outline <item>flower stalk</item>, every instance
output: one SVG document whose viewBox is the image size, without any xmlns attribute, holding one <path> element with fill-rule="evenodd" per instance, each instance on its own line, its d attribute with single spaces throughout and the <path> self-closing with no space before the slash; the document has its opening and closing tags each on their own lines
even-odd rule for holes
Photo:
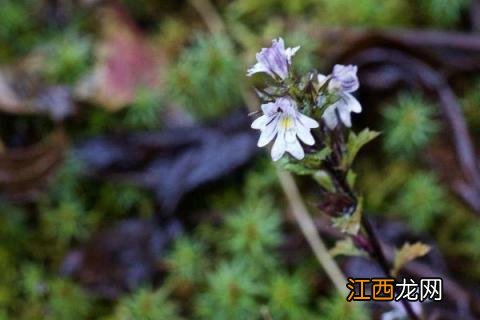
<svg viewBox="0 0 480 320">
<path fill-rule="evenodd" d="M 387 277 L 392 277 L 390 265 L 383 252 L 379 240 L 367 218 L 362 213 L 362 198 L 354 190 L 355 175 L 352 169 L 352 164 L 359 150 L 367 143 L 376 137 L 378 133 L 365 129 L 357 134 L 350 129 L 352 125 L 351 113 L 361 113 L 363 107 L 352 94 L 360 87 L 357 75 L 357 67 L 352 65 L 335 65 L 330 75 L 323 75 L 314 70 L 302 77 L 296 77 L 292 63 L 292 57 L 300 48 L 285 48 L 284 41 L 280 38 L 272 41 L 271 48 L 264 48 L 256 55 L 257 63 L 247 71 L 247 76 L 259 73 L 267 74 L 270 78 L 269 85 L 265 88 L 256 90 L 263 103 L 261 108 L 264 114 L 253 121 L 252 128 L 261 131 L 257 146 L 264 147 L 274 140 L 271 150 L 272 160 L 280 163 L 284 168 L 300 175 L 309 175 L 319 182 L 321 193 L 321 198 L 317 205 L 321 211 L 332 217 L 333 225 L 341 230 L 346 236 L 350 237 L 359 249 L 366 251 L 371 258 L 378 263 Z M 412 319 L 419 319 L 409 302 L 402 300 L 407 315 Z M 308 224 L 302 225 L 303 218 L 296 219 L 310 243 Z M 289 199 L 292 190 L 285 189 Z"/>
</svg>

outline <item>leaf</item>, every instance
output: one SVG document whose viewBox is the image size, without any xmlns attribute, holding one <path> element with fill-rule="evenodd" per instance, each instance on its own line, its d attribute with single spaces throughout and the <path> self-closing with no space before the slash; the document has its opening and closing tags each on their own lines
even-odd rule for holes
<svg viewBox="0 0 480 320">
<path fill-rule="evenodd" d="M 75 93 L 77 98 L 97 103 L 110 111 L 116 111 L 134 102 L 136 94 L 140 88 L 157 89 L 160 84 L 160 73 L 162 68 L 164 56 L 162 51 L 157 52 L 145 39 L 131 18 L 118 8 L 108 7 L 103 12 L 103 17 L 99 20 L 103 22 L 102 28 L 104 39 L 99 45 L 97 59 L 93 72 L 84 77 L 76 86 Z"/>
<path fill-rule="evenodd" d="M 345 156 L 342 160 L 342 168 L 347 169 L 350 167 L 357 154 L 362 147 L 369 142 L 378 136 L 381 133 L 374 131 L 372 131 L 367 128 L 363 129 L 357 136 L 352 130 L 349 134 L 347 145 L 347 151 Z"/>
<path fill-rule="evenodd" d="M 333 248 L 329 251 L 330 253 L 333 257 L 341 255 L 348 256 L 366 256 L 366 253 L 363 251 L 358 249 L 354 244 L 350 236 L 346 238 L 341 240 L 338 240 Z"/>
<path fill-rule="evenodd" d="M 321 166 L 323 160 L 324 161 L 331 153 L 331 149 L 328 147 L 326 147 L 315 153 L 307 154 L 303 160 L 306 164 L 308 166 L 313 168 L 317 168 Z"/>
<path fill-rule="evenodd" d="M 343 233 L 354 236 L 358 234 L 361 224 L 361 220 L 363 208 L 363 198 L 359 197 L 358 201 L 357 206 L 353 214 L 349 215 L 348 214 L 337 218 L 333 218 L 333 226 L 339 229 Z"/>
<path fill-rule="evenodd" d="M 290 160 L 287 157 L 283 158 L 281 163 L 285 169 L 289 171 L 298 175 L 313 175 L 317 173 L 322 164 L 322 161 L 325 160 L 328 155 L 330 155 L 331 151 L 330 147 L 326 147 L 321 150 L 317 152 L 308 154 L 305 157 L 302 161 Z"/>
<path fill-rule="evenodd" d="M 315 181 L 329 192 L 334 193 L 335 189 L 333 182 L 330 175 L 324 170 L 318 170 L 314 173 L 313 177 Z"/>
<path fill-rule="evenodd" d="M 405 243 L 400 250 L 396 250 L 394 264 L 392 270 L 392 276 L 396 276 L 402 267 L 409 262 L 417 258 L 425 255 L 429 252 L 431 248 L 427 245 L 420 242 L 413 243 L 415 244 Z"/>
<path fill-rule="evenodd" d="M 315 174 L 317 170 L 309 168 L 302 164 L 304 163 L 297 162 L 299 163 L 288 162 L 284 162 L 286 163 L 282 163 L 284 169 L 289 171 L 297 175 L 311 175 Z"/>
</svg>

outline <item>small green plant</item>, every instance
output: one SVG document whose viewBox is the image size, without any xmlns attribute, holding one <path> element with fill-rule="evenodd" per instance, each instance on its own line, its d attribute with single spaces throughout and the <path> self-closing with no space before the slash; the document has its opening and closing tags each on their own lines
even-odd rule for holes
<svg viewBox="0 0 480 320">
<path fill-rule="evenodd" d="M 125 126 L 134 129 L 152 129 L 160 127 L 160 116 L 159 112 L 161 111 L 161 99 L 158 93 L 151 89 L 146 88 L 142 88 L 137 90 L 133 104 L 127 108 L 124 120 Z"/>
<path fill-rule="evenodd" d="M 281 239 L 280 228 L 280 218 L 278 213 L 273 208 L 272 201 L 267 198 L 259 198 L 257 197 L 246 201 L 246 203 L 239 208 L 238 212 L 230 215 L 226 218 L 225 225 L 226 237 L 229 239 L 223 244 L 229 252 L 237 256 L 246 255 L 255 261 L 261 261 L 272 254 L 272 252 L 280 243 Z"/>
<path fill-rule="evenodd" d="M 426 230 L 433 225 L 436 219 L 448 208 L 446 200 L 446 192 L 439 184 L 436 178 L 430 173 L 420 172 L 408 180 L 404 187 L 400 189 L 398 197 L 392 210 L 394 212 L 398 212 L 403 216 L 407 217 L 410 225 L 417 230 Z"/>
<path fill-rule="evenodd" d="M 43 45 L 41 50 L 44 52 L 46 59 L 44 72 L 47 79 L 52 83 L 73 84 L 83 74 L 87 71 L 92 60 L 92 44 L 89 38 L 81 36 L 77 31 L 69 30 L 57 36 L 50 41 Z"/>
<path fill-rule="evenodd" d="M 200 119 L 208 119 L 224 114 L 233 107 L 238 106 L 241 100 L 240 89 L 238 79 L 238 74 L 240 74 L 239 66 L 231 44 L 228 39 L 218 36 L 200 36 L 191 47 L 185 50 L 170 71 L 168 78 L 168 91 L 172 98 L 180 105 L 186 108 L 191 114 Z"/>
<path fill-rule="evenodd" d="M 434 113 L 434 107 L 427 103 L 419 95 L 403 95 L 398 98 L 396 103 L 387 107 L 383 112 L 385 133 L 384 144 L 385 150 L 394 156 L 403 157 L 411 157 L 429 142 L 438 131 L 439 129 L 438 123 L 433 119 Z"/>
<path fill-rule="evenodd" d="M 420 0 L 420 6 L 425 10 L 421 10 L 427 15 L 427 17 L 430 23 L 436 25 L 445 27 L 453 25 L 458 22 L 461 16 L 462 11 L 469 5 L 470 1 L 466 0 Z"/>
<path fill-rule="evenodd" d="M 42 227 L 47 237 L 55 239 L 58 245 L 66 246 L 73 240 L 78 240 L 85 239 L 90 233 L 92 222 L 81 203 L 77 201 L 63 201 L 57 206 L 42 205 L 40 208 L 40 216 Z"/>
<path fill-rule="evenodd" d="M 27 264 L 21 270 L 20 282 L 23 295 L 25 299 L 24 303 L 30 307 L 20 309 L 21 313 L 20 319 L 48 319 L 57 320 L 66 319 L 79 320 L 86 319 L 89 315 L 92 309 L 91 299 L 87 295 L 79 286 L 68 280 L 59 278 L 48 278 L 44 270 L 37 265 Z"/>
<path fill-rule="evenodd" d="M 250 270 L 242 261 L 221 262 L 217 269 L 208 275 L 207 290 L 198 296 L 196 303 L 196 312 L 200 319 L 218 320 L 237 319 L 253 319 L 259 316 L 260 307 L 256 299 L 263 289 L 257 275 Z"/>
<path fill-rule="evenodd" d="M 34 31 L 36 26 L 36 20 L 31 14 L 35 1 L 29 0 L 5 0 L 1 2 L 2 12 L 2 26 L 0 29 L 0 59 L 24 54 L 35 44 L 37 36 Z"/>
<path fill-rule="evenodd" d="M 347 319 L 352 320 L 366 320 L 371 318 L 367 310 L 363 306 L 362 304 L 356 303 L 350 303 L 346 301 L 344 297 L 337 295 L 333 295 L 329 297 L 322 299 L 319 304 L 319 308 L 322 319 L 327 320 Z"/>
<path fill-rule="evenodd" d="M 206 253 L 204 244 L 203 242 L 195 241 L 186 237 L 182 237 L 176 241 L 171 252 L 166 260 L 169 272 L 169 280 L 177 285 L 183 285 L 192 286 L 199 283 L 203 280 L 207 265 L 205 257 Z"/>
<path fill-rule="evenodd" d="M 327 23 L 343 25 L 383 26 L 401 25 L 410 24 L 412 19 L 412 13 L 407 1 L 397 0 L 387 0 L 383 1 L 369 0 L 360 0 L 356 1 L 340 0 L 331 1 L 327 0 L 321 0 L 322 10 L 319 10 L 319 18 L 322 23 Z"/>
<path fill-rule="evenodd" d="M 140 289 L 131 295 L 122 299 L 116 307 L 113 316 L 110 320 L 180 320 L 184 319 L 179 314 L 179 309 L 178 305 L 169 299 L 169 294 L 167 290 L 161 288 L 156 290 Z"/>
<path fill-rule="evenodd" d="M 280 273 L 275 273 L 273 276 L 269 285 L 269 301 L 268 306 L 273 319 L 297 320 L 314 319 L 313 315 L 307 306 L 309 299 L 310 289 L 304 279 L 299 275 L 295 275 L 291 276 Z"/>
</svg>

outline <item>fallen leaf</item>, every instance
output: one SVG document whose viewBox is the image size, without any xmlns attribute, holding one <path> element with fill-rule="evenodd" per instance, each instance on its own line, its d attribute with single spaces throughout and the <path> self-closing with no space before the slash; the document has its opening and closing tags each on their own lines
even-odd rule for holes
<svg viewBox="0 0 480 320">
<path fill-rule="evenodd" d="M 97 49 L 97 60 L 93 72 L 84 77 L 77 85 L 74 92 L 77 98 L 94 102 L 111 111 L 116 111 L 133 102 L 137 91 L 144 88 L 157 89 L 160 85 L 160 72 L 164 57 L 160 52 L 154 50 L 145 39 L 126 12 L 119 7 L 110 6 L 105 8 L 101 13 L 100 18 L 103 38 Z"/>
<path fill-rule="evenodd" d="M 174 211 L 182 196 L 186 193 L 206 183 L 211 182 L 227 175 L 248 162 L 259 150 L 256 146 L 256 136 L 248 127 L 249 120 L 243 113 L 236 113 L 212 125 L 206 126 L 195 125 L 150 132 L 98 137 L 86 141 L 78 145 L 75 149 L 78 159 L 84 162 L 84 167 L 88 168 L 87 174 L 97 178 L 113 181 L 123 181 L 139 185 L 153 190 L 164 212 L 170 213 Z"/>
<path fill-rule="evenodd" d="M 348 256 L 361 256 L 365 257 L 367 256 L 365 252 L 357 248 L 350 237 L 340 240 L 338 240 L 333 248 L 329 250 L 330 253 L 333 257 L 341 255 Z"/>
<path fill-rule="evenodd" d="M 420 242 L 417 242 L 413 244 L 405 243 L 401 249 L 396 251 L 395 255 L 394 264 L 392 270 L 392 276 L 396 276 L 402 267 L 409 262 L 417 258 L 421 257 L 425 255 L 429 252 L 431 248 L 427 245 Z"/>
<path fill-rule="evenodd" d="M 55 131 L 42 141 L 32 146 L 17 148 L 5 148 L 4 152 L 0 154 L 0 194 L 10 200 L 22 202 L 35 200 L 47 184 L 49 178 L 55 171 L 63 159 L 64 152 L 68 145 L 66 137 L 62 131 Z"/>
</svg>

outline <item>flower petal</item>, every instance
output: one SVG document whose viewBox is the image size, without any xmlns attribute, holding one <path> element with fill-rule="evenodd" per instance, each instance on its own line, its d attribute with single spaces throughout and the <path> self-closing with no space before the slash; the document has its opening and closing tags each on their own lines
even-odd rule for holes
<svg viewBox="0 0 480 320">
<path fill-rule="evenodd" d="M 332 79 L 336 80 L 341 88 L 343 92 L 349 93 L 355 91 L 359 88 L 359 83 L 357 75 L 357 66 L 351 65 L 340 65 L 338 64 L 334 66 L 332 73 Z"/>
<path fill-rule="evenodd" d="M 253 121 L 251 125 L 251 128 L 256 129 L 261 129 L 268 123 L 269 117 L 266 115 L 262 115 Z"/>
<path fill-rule="evenodd" d="M 318 74 L 317 77 L 318 83 L 320 87 L 322 87 L 328 79 L 328 76 L 322 74 Z"/>
<path fill-rule="evenodd" d="M 311 118 L 300 113 L 298 113 L 298 119 L 302 125 L 303 125 L 307 128 L 315 128 L 319 127 L 319 123 L 315 120 Z"/>
<path fill-rule="evenodd" d="M 298 47 L 291 48 L 287 48 L 285 51 L 285 52 L 287 59 L 288 63 L 291 64 L 291 59 L 296 53 L 300 48 L 300 46 L 296 46 Z"/>
<path fill-rule="evenodd" d="M 269 70 L 267 66 L 260 62 L 257 62 L 256 64 L 247 70 L 247 76 L 251 76 L 256 73 L 261 73 L 263 72 L 269 74 L 270 76 L 274 76 L 272 72 Z M 258 61 L 258 58 L 257 59 Z"/>
<path fill-rule="evenodd" d="M 282 132 L 279 132 L 273 145 L 271 152 L 271 154 L 273 161 L 277 161 L 278 160 L 282 157 L 286 150 L 286 145 L 285 138 L 284 134 L 279 134 Z"/>
<path fill-rule="evenodd" d="M 323 114 L 322 117 L 325 122 L 325 123 L 329 129 L 333 129 L 337 126 L 338 122 L 337 116 L 335 111 L 336 109 L 335 104 L 333 104 L 326 109 Z"/>
<path fill-rule="evenodd" d="M 279 39 L 273 39 L 272 42 L 272 47 L 273 47 L 281 51 L 284 51 L 285 49 L 284 41 L 282 37 L 277 38 Z"/>
<path fill-rule="evenodd" d="M 336 109 L 339 110 L 339 115 L 340 119 L 342 122 L 346 127 L 350 127 L 352 126 L 351 119 L 350 110 L 349 110 L 345 108 L 340 108 Z"/>
<path fill-rule="evenodd" d="M 278 121 L 277 119 L 273 119 L 271 122 L 262 129 L 257 145 L 258 147 L 262 147 L 266 145 L 274 138 L 278 131 L 277 123 Z"/>
<path fill-rule="evenodd" d="M 279 38 L 272 41 L 272 46 L 269 48 L 263 48 L 257 56 L 257 60 L 266 66 L 270 71 L 278 76 L 282 79 L 285 79 L 288 75 L 288 66 L 287 57 L 285 52 L 283 39 Z"/>
<path fill-rule="evenodd" d="M 278 107 L 276 102 L 271 102 L 269 103 L 263 104 L 262 103 L 261 108 L 263 112 L 263 113 L 269 116 L 271 116 L 275 114 L 277 112 L 278 108 Z"/>
<path fill-rule="evenodd" d="M 296 133 L 297 133 L 298 138 L 303 142 L 308 145 L 312 145 L 316 142 L 315 141 L 309 129 L 301 124 L 299 123 L 297 123 L 296 129 L 297 129 Z"/>
<path fill-rule="evenodd" d="M 287 129 L 285 132 L 285 140 L 287 144 L 295 142 L 297 140 L 295 127 L 293 125 L 292 127 Z"/>
<path fill-rule="evenodd" d="M 299 160 L 303 159 L 305 155 L 304 151 L 301 145 L 297 139 L 294 140 L 294 141 L 287 144 L 286 147 L 286 151 L 292 155 L 294 157 Z"/>
<path fill-rule="evenodd" d="M 360 113 L 362 110 L 361 104 L 359 102 L 354 96 L 348 93 L 344 93 L 344 98 L 351 112 Z"/>
</svg>

